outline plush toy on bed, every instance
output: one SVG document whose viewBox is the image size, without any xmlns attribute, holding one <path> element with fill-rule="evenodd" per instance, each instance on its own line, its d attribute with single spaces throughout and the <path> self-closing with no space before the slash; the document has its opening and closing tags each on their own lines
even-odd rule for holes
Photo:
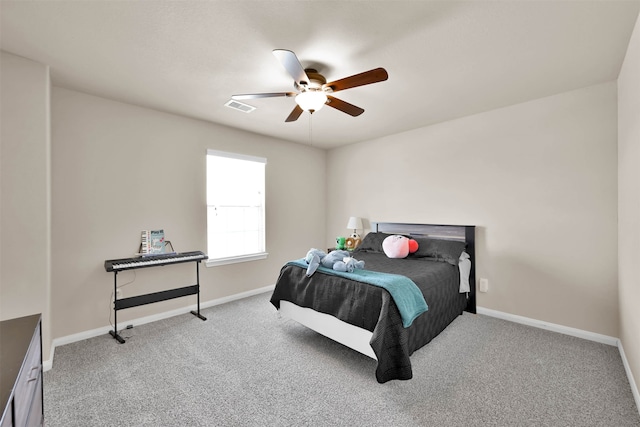
<svg viewBox="0 0 640 427">
<path fill-rule="evenodd" d="M 340 250 L 336 250 L 332 251 L 328 254 L 318 249 L 314 248 L 310 249 L 305 257 L 305 261 L 308 265 L 307 271 L 306 275 L 309 277 L 315 273 L 319 265 L 338 271 L 347 272 L 352 272 L 356 269 L 360 269 L 364 268 L 364 261 L 359 261 L 351 258 L 348 251 Z"/>
<path fill-rule="evenodd" d="M 342 250 L 334 250 L 328 254 L 320 262 L 322 266 L 338 271 L 345 272 L 352 272 L 356 269 L 364 269 L 364 261 L 359 261 L 351 257 L 350 251 Z"/>
<path fill-rule="evenodd" d="M 318 249 L 312 248 L 307 253 L 305 257 L 305 261 L 308 265 L 307 271 L 306 275 L 309 277 L 315 272 L 321 261 L 325 258 L 327 254 L 323 251 Z"/>
<path fill-rule="evenodd" d="M 355 258 L 349 257 L 343 259 L 343 262 L 345 270 L 338 270 L 340 271 L 344 271 L 352 273 L 355 269 L 364 269 L 365 262 L 362 260 L 356 260 Z M 334 264 L 334 269 L 336 269 L 335 266 Z"/>
<path fill-rule="evenodd" d="M 348 251 L 344 250 L 333 250 L 326 255 L 321 261 L 321 265 L 326 268 L 333 269 L 337 271 L 347 271 L 342 269 L 342 265 L 338 263 L 343 263 L 344 258 L 350 256 Z"/>
<path fill-rule="evenodd" d="M 392 258 L 406 258 L 411 253 L 418 251 L 418 243 L 416 240 L 400 235 L 392 235 L 384 238 L 382 245 L 383 250 L 387 257 Z"/>
</svg>

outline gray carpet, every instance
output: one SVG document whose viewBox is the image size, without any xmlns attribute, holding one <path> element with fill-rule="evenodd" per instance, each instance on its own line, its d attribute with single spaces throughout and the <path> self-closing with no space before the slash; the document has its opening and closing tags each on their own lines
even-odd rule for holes
<svg viewBox="0 0 640 427">
<path fill-rule="evenodd" d="M 376 362 L 289 320 L 279 319 L 269 301 L 270 294 L 263 294 L 203 310 L 206 323 L 188 314 L 126 330 L 127 344 L 119 345 L 108 334 L 56 348 L 52 369 L 44 374 L 46 426 L 391 426 L 640 426 L 640 419 L 617 348 L 488 317 L 464 313 L 431 343 L 413 354 L 414 379 L 377 384 L 374 374 Z"/>
</svg>

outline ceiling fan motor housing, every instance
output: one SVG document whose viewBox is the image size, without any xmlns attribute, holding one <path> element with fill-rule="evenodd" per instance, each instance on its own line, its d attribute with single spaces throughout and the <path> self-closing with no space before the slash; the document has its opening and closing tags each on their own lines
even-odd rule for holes
<svg viewBox="0 0 640 427">
<path fill-rule="evenodd" d="M 326 84 L 326 78 L 322 75 L 315 69 L 306 69 L 304 70 L 309 80 L 308 84 L 304 84 L 308 82 L 301 81 L 300 84 L 294 81 L 294 86 L 297 90 L 304 91 L 310 90 L 315 91 L 319 91 L 325 89 L 323 86 Z"/>
</svg>

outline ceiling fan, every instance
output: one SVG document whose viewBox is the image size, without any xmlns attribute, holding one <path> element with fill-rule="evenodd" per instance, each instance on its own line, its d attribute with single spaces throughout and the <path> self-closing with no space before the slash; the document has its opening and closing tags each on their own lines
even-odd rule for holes
<svg viewBox="0 0 640 427">
<path fill-rule="evenodd" d="M 304 111 L 314 112 L 320 109 L 324 104 L 355 117 L 363 113 L 364 109 L 329 95 L 335 92 L 351 88 L 379 82 L 389 79 L 385 68 L 378 68 L 338 80 L 327 83 L 325 77 L 316 70 L 303 68 L 294 52 L 282 49 L 276 49 L 272 52 L 286 70 L 292 77 L 294 81 L 294 88 L 299 92 L 285 92 L 232 95 L 233 100 L 242 100 L 273 97 L 295 97 L 296 106 L 284 122 L 291 122 L 297 120 Z"/>
</svg>

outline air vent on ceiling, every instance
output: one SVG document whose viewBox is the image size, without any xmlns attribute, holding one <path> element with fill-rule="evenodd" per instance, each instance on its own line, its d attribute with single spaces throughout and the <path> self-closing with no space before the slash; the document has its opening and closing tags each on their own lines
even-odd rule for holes
<svg viewBox="0 0 640 427">
<path fill-rule="evenodd" d="M 239 102 L 235 100 L 229 100 L 228 102 L 223 105 L 227 106 L 227 107 L 241 111 L 245 113 L 249 113 L 255 110 L 257 108 L 250 105 Z"/>
</svg>

